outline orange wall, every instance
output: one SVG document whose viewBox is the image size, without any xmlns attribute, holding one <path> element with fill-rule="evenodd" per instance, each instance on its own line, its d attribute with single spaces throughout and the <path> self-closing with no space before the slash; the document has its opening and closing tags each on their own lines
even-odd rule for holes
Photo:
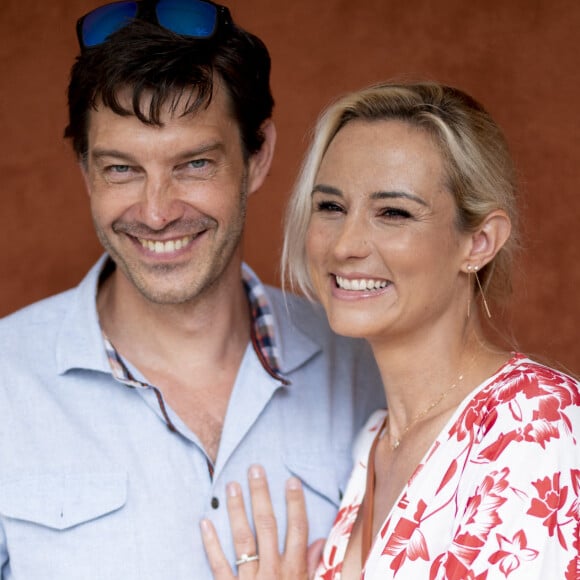
<svg viewBox="0 0 580 580">
<path fill-rule="evenodd" d="M 577 193 L 580 173 L 580 139 L 578 105 L 580 101 L 580 2 L 576 0 L 438 0 L 292 0 L 232 0 L 229 5 L 236 21 L 264 38 L 271 51 L 279 142 L 277 155 L 268 183 L 250 202 L 245 256 L 266 281 L 276 282 L 283 208 L 307 141 L 306 135 L 321 108 L 341 92 L 393 77 L 430 78 L 459 86 L 483 102 L 505 130 L 519 169 L 526 251 L 517 264 L 517 281 L 510 322 L 523 350 L 544 355 L 578 373 L 580 368 L 577 325 L 580 320 L 580 274 L 579 245 L 580 197 Z M 0 164 L 2 211 L 1 297 L 0 315 L 75 284 L 101 252 L 93 232 L 83 185 L 68 145 L 61 137 L 66 118 L 65 95 L 68 71 L 76 53 L 75 18 L 102 2 L 93 0 L 2 0 L 0 7 Z"/>
</svg>

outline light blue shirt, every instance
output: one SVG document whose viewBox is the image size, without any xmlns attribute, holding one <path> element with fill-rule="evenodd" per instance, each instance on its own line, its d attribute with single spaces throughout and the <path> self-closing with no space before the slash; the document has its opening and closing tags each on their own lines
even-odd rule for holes
<svg viewBox="0 0 580 580">
<path fill-rule="evenodd" d="M 333 336 L 320 309 L 295 296 L 285 299 L 279 290 L 263 287 L 271 313 L 281 380 L 267 372 L 250 343 L 234 384 L 215 465 L 211 466 L 199 439 L 157 395 L 154 388 L 130 388 L 113 377 L 97 315 L 95 299 L 103 257 L 77 288 L 32 305 L 0 321 L 0 577 L 4 580 L 185 580 L 211 578 L 199 531 L 199 521 L 206 516 L 214 522 L 230 561 L 235 560 L 225 504 L 225 485 L 232 480 L 241 482 L 247 499 L 246 475 L 249 464 L 260 463 L 266 467 L 279 524 L 281 548 L 285 533 L 284 483 L 293 474 L 303 481 L 307 499 L 311 539 L 327 536 L 351 468 L 351 441 L 370 413 L 384 404 L 378 373 L 368 348 L 363 343 Z"/>
</svg>

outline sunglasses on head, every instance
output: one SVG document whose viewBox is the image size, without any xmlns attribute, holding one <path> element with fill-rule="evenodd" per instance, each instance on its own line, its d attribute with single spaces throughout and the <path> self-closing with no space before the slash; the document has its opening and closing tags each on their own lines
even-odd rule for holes
<svg viewBox="0 0 580 580">
<path fill-rule="evenodd" d="M 81 49 L 87 49 L 104 43 L 110 35 L 124 27 L 135 19 L 141 19 L 158 25 L 177 34 L 198 39 L 208 39 L 213 37 L 222 26 L 231 25 L 231 18 L 228 8 L 214 3 L 209 0 L 139 0 L 135 1 L 119 1 L 101 6 L 86 14 L 77 21 L 77 35 Z"/>
</svg>

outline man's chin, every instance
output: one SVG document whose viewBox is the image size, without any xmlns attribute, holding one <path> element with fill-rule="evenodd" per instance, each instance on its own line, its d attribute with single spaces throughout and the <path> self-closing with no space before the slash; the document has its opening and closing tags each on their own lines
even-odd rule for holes
<svg viewBox="0 0 580 580">
<path fill-rule="evenodd" d="M 145 284 L 141 281 L 133 282 L 140 295 L 148 302 L 157 305 L 182 305 L 194 301 L 198 293 L 193 289 L 191 285 L 179 284 L 172 285 L 169 287 L 150 284 Z"/>
<path fill-rule="evenodd" d="M 147 302 L 156 305 L 181 305 L 195 300 L 198 293 L 195 281 L 182 275 L 180 267 L 159 264 L 145 269 L 141 268 L 137 270 L 127 268 L 121 263 L 119 271 L 124 279 L 121 283 L 124 290 L 120 289 L 122 294 L 131 294 L 139 296 Z"/>
</svg>

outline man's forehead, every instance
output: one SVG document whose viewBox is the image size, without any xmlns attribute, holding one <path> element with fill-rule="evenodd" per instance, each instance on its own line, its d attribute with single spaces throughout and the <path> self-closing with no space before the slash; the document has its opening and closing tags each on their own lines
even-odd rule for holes
<svg viewBox="0 0 580 580">
<path fill-rule="evenodd" d="M 227 149 L 243 147 L 240 128 L 234 117 L 227 108 L 228 104 L 222 91 L 217 93 L 209 104 L 204 103 L 196 110 L 183 114 L 188 110 L 186 96 L 176 92 L 174 102 L 169 100 L 161 106 L 157 117 L 152 121 L 148 115 L 147 107 L 151 104 L 153 96 L 149 93 L 140 104 L 140 110 L 146 117 L 141 119 L 133 110 L 133 92 L 125 90 L 119 97 L 120 110 L 115 110 L 101 100 L 89 112 L 87 123 L 87 153 L 91 156 L 113 151 L 132 156 L 154 152 L 159 158 L 178 154 L 182 151 L 189 151 L 220 147 Z"/>
</svg>

